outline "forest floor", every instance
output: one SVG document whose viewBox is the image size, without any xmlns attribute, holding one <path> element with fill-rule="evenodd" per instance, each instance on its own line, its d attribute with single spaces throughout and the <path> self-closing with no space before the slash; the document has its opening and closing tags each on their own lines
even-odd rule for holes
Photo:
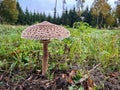
<svg viewBox="0 0 120 90">
<path fill-rule="evenodd" d="M 103 74 L 100 69 L 97 69 L 89 73 L 89 75 L 87 74 L 82 77 L 81 78 L 79 81 L 75 82 L 73 78 L 76 75 L 75 70 L 67 70 L 69 71 L 63 70 L 54 70 L 54 75 L 53 75 L 52 79 L 48 79 L 47 77 L 43 76 L 41 76 L 40 72 L 28 72 L 26 77 L 24 79 L 16 80 L 16 81 L 12 79 L 15 79 L 16 75 L 20 74 L 19 73 L 9 74 L 11 73 L 4 72 L 0 72 L 0 90 L 115 90 L 120 90 L 120 73 L 116 72 L 106 73 L 108 74 Z M 73 87 L 77 87 L 74 89 L 73 88 Z M 53 71 L 51 71 L 52 72 L 53 74 Z"/>
</svg>

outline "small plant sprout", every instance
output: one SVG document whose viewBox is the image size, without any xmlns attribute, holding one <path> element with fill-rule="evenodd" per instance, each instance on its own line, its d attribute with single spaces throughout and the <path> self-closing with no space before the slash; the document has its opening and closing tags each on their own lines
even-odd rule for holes
<svg viewBox="0 0 120 90">
<path fill-rule="evenodd" d="M 46 74 L 48 67 L 48 44 L 49 44 L 51 39 L 62 39 L 66 38 L 70 36 L 70 32 L 68 30 L 61 26 L 50 23 L 46 21 L 44 21 L 44 22 L 30 26 L 23 31 L 21 37 L 27 39 L 40 40 L 41 43 L 43 43 L 43 54 L 42 69 L 42 75 L 44 76 Z"/>
</svg>

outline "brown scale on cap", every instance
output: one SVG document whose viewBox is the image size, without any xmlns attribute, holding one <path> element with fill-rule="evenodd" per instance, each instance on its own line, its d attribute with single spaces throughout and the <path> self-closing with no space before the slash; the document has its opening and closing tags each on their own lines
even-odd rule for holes
<svg viewBox="0 0 120 90">
<path fill-rule="evenodd" d="M 62 39 L 66 38 L 70 36 L 70 32 L 68 30 L 61 26 L 50 23 L 46 21 L 44 21 L 44 22 L 30 26 L 23 31 L 21 37 L 23 38 L 36 40 L 40 40 L 41 42 L 42 44 L 43 42 L 43 52 L 44 52 L 42 64 L 42 75 L 45 75 L 48 68 L 48 43 L 49 43 L 51 39 Z"/>
<path fill-rule="evenodd" d="M 68 30 L 61 26 L 50 23 L 46 21 L 43 22 L 38 24 L 36 24 L 31 26 L 25 29 L 22 34 L 22 38 L 31 39 L 39 40 L 54 39 L 61 39 L 66 38 L 70 36 L 70 32 Z"/>
</svg>

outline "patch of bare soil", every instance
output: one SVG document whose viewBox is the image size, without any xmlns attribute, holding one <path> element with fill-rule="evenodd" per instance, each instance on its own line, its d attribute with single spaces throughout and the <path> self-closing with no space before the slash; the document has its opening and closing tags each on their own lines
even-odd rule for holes
<svg viewBox="0 0 120 90">
<path fill-rule="evenodd" d="M 120 90 L 120 73 L 118 72 L 110 72 L 106 74 L 104 74 L 101 72 L 102 71 L 98 69 L 96 70 L 95 71 L 91 73 L 91 77 L 93 81 L 95 84 L 96 85 L 98 86 L 99 90 Z"/>
<path fill-rule="evenodd" d="M 98 69 L 97 69 L 94 71 L 89 73 L 91 74 L 87 75 L 86 75 L 77 82 L 74 82 L 73 78 L 75 75 L 76 74 L 74 70 L 68 71 L 61 71 L 59 70 L 55 71 L 52 79 L 48 79 L 47 77 L 43 76 L 42 77 L 40 73 L 36 73 L 26 74 L 29 75 L 25 78 L 18 81 L 13 81 L 13 79 L 14 75 L 10 76 L 10 74 L 8 73 L 0 73 L 0 90 L 68 90 L 68 87 L 71 85 L 75 85 L 79 87 L 81 86 L 85 89 L 83 90 L 95 90 L 94 88 L 97 87 L 97 89 L 96 90 L 120 90 L 120 73 L 116 72 L 112 73 L 109 73 L 105 75 Z M 75 90 L 77 90 L 76 88 Z"/>
</svg>

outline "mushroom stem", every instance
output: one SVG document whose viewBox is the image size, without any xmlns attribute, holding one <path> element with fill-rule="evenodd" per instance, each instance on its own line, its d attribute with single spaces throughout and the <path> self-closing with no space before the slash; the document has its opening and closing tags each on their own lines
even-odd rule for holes
<svg viewBox="0 0 120 90">
<path fill-rule="evenodd" d="M 48 68 L 48 45 L 49 41 L 45 40 L 46 41 L 41 41 L 43 44 L 43 55 L 42 68 L 42 74 L 44 77 L 46 73 Z"/>
</svg>

